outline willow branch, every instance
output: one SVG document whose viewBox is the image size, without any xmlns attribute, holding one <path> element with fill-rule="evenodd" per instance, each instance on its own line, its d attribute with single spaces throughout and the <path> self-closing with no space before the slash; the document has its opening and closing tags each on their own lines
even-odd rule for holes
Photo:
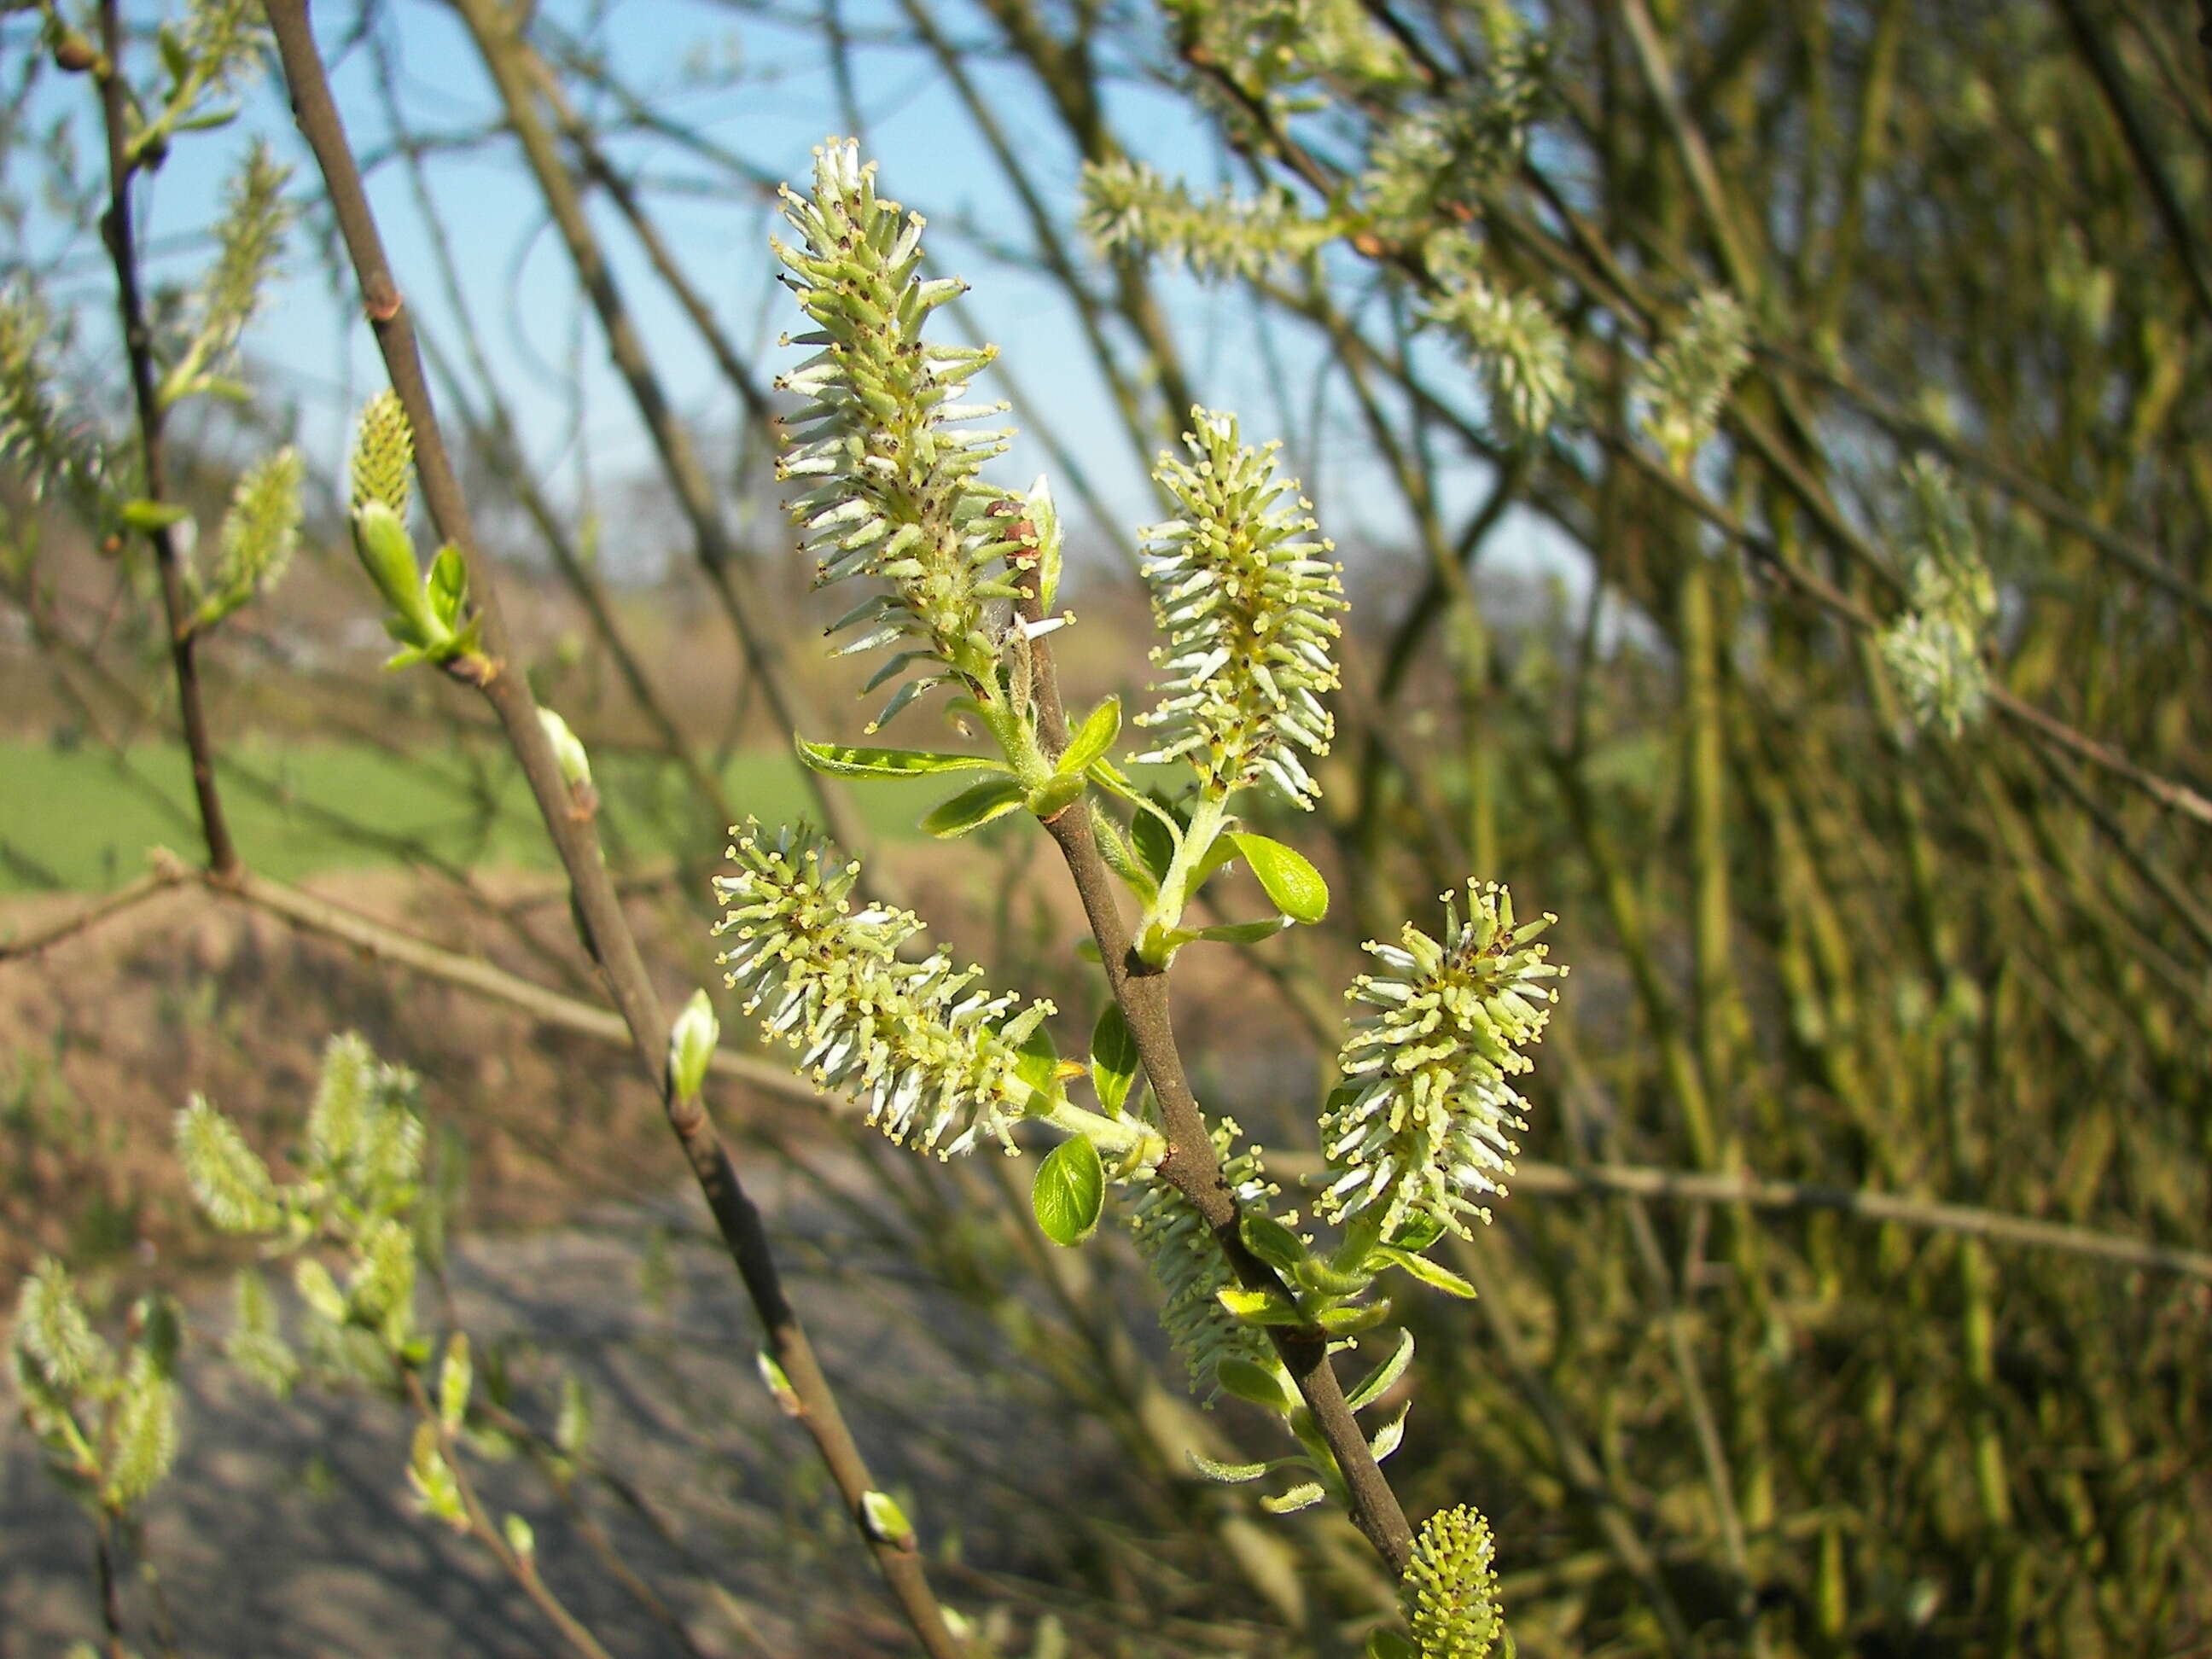
<svg viewBox="0 0 2212 1659">
<path fill-rule="evenodd" d="M 507 668 L 512 652 L 493 568 L 483 554 L 437 419 L 409 312 L 393 276 L 313 33 L 306 0 L 265 0 L 297 122 L 318 162 L 388 374 L 412 427 L 423 497 L 441 537 L 459 550 L 477 605 L 489 670 L 477 678 L 520 762 L 568 876 L 580 919 L 611 998 L 763 1323 L 770 1349 L 800 1403 L 799 1415 L 836 1485 L 849 1516 L 924 1650 L 936 1659 L 957 1659 L 960 1652 L 913 1551 L 876 1535 L 866 1516 L 865 1498 L 877 1488 L 783 1287 L 759 1212 L 743 1189 L 726 1150 L 699 1101 L 678 1097 L 669 1056 L 671 1028 L 623 911 L 589 817 L 575 814 L 525 676 Z"/>
<path fill-rule="evenodd" d="M 107 205 L 100 222 L 101 234 L 114 271 L 119 317 L 140 436 L 145 498 L 163 503 L 167 491 L 163 410 L 160 399 L 150 329 L 139 281 L 130 190 L 137 170 L 128 148 L 128 90 L 120 70 L 123 41 L 118 0 L 100 0 L 100 18 L 106 66 L 99 78 L 109 180 Z M 210 866 L 222 872 L 237 867 L 239 860 L 215 779 L 212 745 L 202 700 L 190 607 L 185 592 L 182 564 L 171 526 L 158 523 L 147 530 L 160 581 L 169 655 L 179 696 L 179 714 Z"/>
</svg>

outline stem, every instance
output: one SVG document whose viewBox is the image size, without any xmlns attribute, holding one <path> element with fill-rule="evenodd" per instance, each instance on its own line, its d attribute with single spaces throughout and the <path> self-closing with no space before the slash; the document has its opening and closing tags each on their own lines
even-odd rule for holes
<svg viewBox="0 0 2212 1659">
<path fill-rule="evenodd" d="M 571 884 L 576 909 L 601 975 L 761 1320 L 769 1347 L 800 1401 L 800 1413 L 859 1532 L 922 1647 L 934 1659 L 962 1659 L 915 1552 L 873 1537 L 862 1508 L 866 1493 L 878 1490 L 781 1283 L 760 1213 L 743 1188 L 725 1146 L 699 1102 L 677 1099 L 668 1059 L 670 1024 L 628 923 L 590 821 L 575 817 L 525 676 L 506 670 L 512 653 L 493 568 L 483 556 L 437 418 L 409 313 L 393 277 L 313 33 L 307 0 L 264 0 L 298 125 L 319 167 L 388 374 L 412 426 L 423 497 L 441 538 L 459 549 L 477 605 L 490 671 L 477 685 L 506 732 Z"/>
<path fill-rule="evenodd" d="M 122 35 L 118 0 L 100 0 L 100 20 L 106 66 L 99 77 L 109 178 L 108 204 L 100 221 L 101 234 L 115 273 L 119 317 L 137 416 L 146 499 L 160 504 L 165 497 L 164 418 L 137 266 L 130 190 L 136 169 L 127 152 L 128 90 L 121 76 Z M 171 662 L 179 692 L 179 713 L 210 868 L 228 874 L 240 865 L 215 781 L 212 749 L 201 696 L 191 616 L 184 589 L 182 565 L 170 526 L 159 525 L 146 532 L 159 574 Z"/>
<path fill-rule="evenodd" d="M 1168 1149 L 1155 1170 L 1198 1212 L 1239 1281 L 1248 1288 L 1291 1294 L 1276 1272 L 1252 1254 L 1242 1238 L 1240 1206 L 1225 1181 L 1206 1118 L 1188 1085 L 1173 1032 L 1164 972 L 1138 957 L 1083 801 L 1043 823 L 1070 869 L 1112 989 L 1140 1057 L 1168 1133 Z M 1329 1358 L 1328 1338 L 1320 1330 L 1277 1326 L 1265 1328 L 1346 1481 L 1349 1516 L 1396 1578 L 1412 1562 L 1413 1532 L 1346 1401 Z M 1064 751 L 1068 734 L 1050 647 L 1034 641 L 1033 682 L 1038 732 L 1048 757 Z M 1039 601 L 1031 589 L 1020 607 L 1030 621 L 1038 620 Z"/>
</svg>

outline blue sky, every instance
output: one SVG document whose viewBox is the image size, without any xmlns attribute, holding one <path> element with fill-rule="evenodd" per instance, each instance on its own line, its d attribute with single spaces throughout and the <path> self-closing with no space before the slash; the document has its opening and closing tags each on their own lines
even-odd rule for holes
<svg viewBox="0 0 2212 1659">
<path fill-rule="evenodd" d="M 1051 283 L 988 256 L 959 233 L 966 222 L 1025 246 L 1028 226 L 951 88 L 918 55 L 857 46 L 852 85 L 886 192 L 929 214 L 933 264 L 974 283 L 970 313 L 1108 502 L 1123 536 L 1154 514 L 1143 461 L 1126 438 L 1066 302 Z M 428 186 L 469 294 L 469 332 L 518 407 L 532 454 L 557 495 L 611 488 L 650 467 L 649 448 L 510 140 L 495 139 L 471 152 L 446 150 L 428 164 Z M 722 6 L 684 0 L 632 0 L 598 9 L 549 0 L 548 14 L 586 39 L 651 99 L 653 111 L 742 157 L 761 177 L 805 179 L 811 146 L 847 123 L 819 37 Z M 654 180 L 688 185 L 688 193 L 657 191 L 652 204 L 665 234 L 726 328 L 765 374 L 796 356 L 773 347 L 797 313 L 773 283 L 772 210 L 757 188 L 732 185 L 664 141 L 629 140 L 619 153 Z M 247 355 L 267 392 L 299 409 L 301 436 L 319 473 L 339 476 L 349 411 L 381 383 L 368 333 L 305 234 L 296 234 L 288 276 L 247 339 Z M 489 86 L 458 21 L 445 7 L 398 0 L 380 27 L 405 118 L 419 135 L 475 135 L 494 118 Z M 221 185 L 247 136 L 263 134 L 296 169 L 295 191 L 311 195 L 314 173 L 274 87 L 259 87 L 232 130 L 182 138 L 143 202 L 150 246 L 186 244 L 216 216 Z M 1245 296 L 1173 278 L 1164 287 L 1203 398 L 1243 412 L 1249 437 L 1270 436 L 1275 405 Z M 680 313 L 603 204 L 596 214 L 650 352 L 679 407 L 708 445 L 733 428 L 738 407 Z M 1339 540 L 1401 535 L 1403 523 L 1358 445 L 1309 442 L 1302 416 L 1288 453 Z M 369 182 L 394 265 L 429 339 L 456 353 L 465 328 L 443 295 L 422 216 L 404 168 L 389 161 Z M 1123 84 L 1115 111 L 1161 169 L 1210 187 L 1222 174 L 1213 142 L 1171 96 Z M 374 158 L 392 136 L 370 43 L 347 40 L 356 11 L 325 5 L 317 19 L 356 150 Z M 997 115 L 1039 165 L 1048 200 L 1072 221 L 1078 170 L 1055 120 L 1032 103 L 1022 75 L 982 62 L 973 71 L 1005 95 Z M 109 300 L 102 261 L 76 265 L 58 294 L 105 315 Z M 88 120 L 89 82 L 47 76 L 36 93 L 37 118 L 73 106 Z M 1026 433 L 998 466 L 1000 481 L 1020 485 L 1049 465 L 1043 444 Z M 1283 380 L 1303 388 L 1319 361 L 1312 344 L 1279 333 L 1274 342 Z M 898 16 L 897 6 L 848 0 L 843 16 L 856 35 Z M 1479 497 L 1488 479 L 1473 465 L 1454 471 L 1454 512 Z M 938 8 L 942 27 L 957 39 L 980 34 L 957 3 Z M 189 246 L 155 268 L 185 281 L 204 257 Z M 690 72 L 698 64 L 738 68 L 736 78 Z M 1523 556 L 1533 544 L 1526 529 L 1510 538 Z M 10 49 L 26 37 L 11 19 Z"/>
</svg>

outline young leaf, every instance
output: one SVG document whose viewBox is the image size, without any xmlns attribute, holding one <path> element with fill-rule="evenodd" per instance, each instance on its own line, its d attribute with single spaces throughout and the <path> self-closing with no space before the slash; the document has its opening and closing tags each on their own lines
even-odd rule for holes
<svg viewBox="0 0 2212 1659">
<path fill-rule="evenodd" d="M 1409 1401 L 1395 1417 L 1377 1429 L 1370 1440 L 1370 1451 L 1378 1463 L 1388 1459 L 1398 1448 L 1403 1438 L 1406 1421 L 1412 1406 Z"/>
<path fill-rule="evenodd" d="M 1149 907 L 1156 901 L 1158 892 L 1158 880 L 1132 850 L 1115 821 L 1101 811 L 1093 811 L 1092 823 L 1094 835 L 1106 864 L 1136 893 L 1140 901 Z"/>
<path fill-rule="evenodd" d="M 861 1508 L 866 1529 L 877 1541 L 910 1550 L 916 1544 L 914 1528 L 899 1505 L 886 1493 L 873 1490 L 863 1492 Z"/>
<path fill-rule="evenodd" d="M 1025 804 L 1031 813 L 1042 820 L 1050 822 L 1083 794 L 1085 780 L 1081 773 L 1056 772 L 1049 780 L 1025 797 Z"/>
<path fill-rule="evenodd" d="M 1133 817 L 1130 839 L 1138 859 L 1156 882 L 1164 879 L 1176 850 L 1176 836 L 1160 813 L 1140 810 Z"/>
<path fill-rule="evenodd" d="M 1249 833 L 1231 832 L 1228 838 L 1243 857 L 1269 898 L 1284 915 L 1300 923 L 1316 924 L 1326 915 L 1330 900 L 1328 886 L 1316 866 L 1297 850 L 1268 837 Z"/>
<path fill-rule="evenodd" d="M 125 527 L 140 532 L 149 532 L 176 525 L 189 516 L 189 510 L 184 507 L 142 498 L 125 501 L 119 511 Z"/>
<path fill-rule="evenodd" d="M 1111 1114 L 1121 1111 L 1137 1076 L 1141 1060 L 1119 1004 L 1109 1000 L 1101 1012 L 1092 1032 L 1091 1048 L 1091 1071 L 1095 1091 L 1101 1104 Z"/>
<path fill-rule="evenodd" d="M 1031 1204 L 1041 1229 L 1054 1243 L 1071 1247 L 1085 1242 L 1096 1229 L 1103 1206 L 1104 1170 L 1096 1146 L 1086 1138 L 1078 1134 L 1060 1144 L 1042 1163 L 1033 1182 Z"/>
<path fill-rule="evenodd" d="M 426 590 L 434 615 L 450 629 L 457 624 L 466 590 L 466 568 L 458 548 L 449 544 L 441 548 L 432 562 Z"/>
<path fill-rule="evenodd" d="M 1422 1659 L 1419 1651 L 1404 1636 L 1394 1630 L 1376 1630 L 1370 1635 L 1365 1652 L 1366 1659 Z"/>
<path fill-rule="evenodd" d="M 1313 1322 L 1333 1336 L 1350 1336 L 1374 1328 L 1389 1317 L 1391 1309 L 1389 1302 L 1384 1299 L 1368 1305 L 1349 1304 L 1324 1308 L 1315 1316 Z"/>
<path fill-rule="evenodd" d="M 1294 1486 L 1279 1497 L 1266 1497 L 1260 1500 L 1261 1507 L 1272 1513 L 1279 1515 L 1293 1513 L 1320 1503 L 1325 1496 L 1324 1489 L 1319 1484 L 1306 1482 Z"/>
<path fill-rule="evenodd" d="M 825 775 L 845 778 L 899 779 L 981 769 L 1003 772 L 1007 769 L 1003 761 L 983 756 L 851 746 L 795 740 L 799 758 L 809 769 Z"/>
<path fill-rule="evenodd" d="M 1056 1047 L 1049 1031 L 1040 1023 L 1034 1024 L 1017 1044 L 1017 1075 L 1034 1090 L 1048 1097 L 1057 1094 L 1054 1085 L 1066 1074 L 1061 1067 Z M 1042 1015 L 1042 1005 L 1032 1005 L 1030 1013 Z M 1079 1067 L 1074 1074 L 1080 1075 Z"/>
<path fill-rule="evenodd" d="M 1257 1325 L 1293 1325 L 1305 1323 L 1305 1317 L 1295 1303 L 1279 1291 L 1269 1289 L 1254 1290 L 1231 1286 L 1216 1291 L 1216 1299 L 1232 1317 L 1244 1323 Z"/>
<path fill-rule="evenodd" d="M 1281 1271 L 1291 1272 L 1306 1255 L 1304 1244 L 1291 1229 L 1273 1217 L 1256 1210 L 1247 1210 L 1240 1219 L 1240 1232 L 1246 1245 L 1258 1258 Z"/>
<path fill-rule="evenodd" d="M 519 1514 L 508 1512 L 504 1518 L 503 1532 L 510 1550 L 520 1559 L 526 1562 L 535 1555 L 534 1533 L 528 1522 Z"/>
<path fill-rule="evenodd" d="M 1293 919 L 1286 915 L 1276 917 L 1239 923 L 1214 925 L 1181 934 L 1181 939 L 1242 945 L 1256 943 L 1274 936 L 1292 924 Z"/>
<path fill-rule="evenodd" d="M 1386 1393 L 1403 1375 L 1410 1364 L 1414 1350 L 1414 1340 L 1411 1331 L 1401 1329 L 1395 1352 L 1346 1395 L 1346 1403 L 1355 1412 L 1363 1409 Z"/>
<path fill-rule="evenodd" d="M 1477 1294 L 1474 1286 L 1464 1279 L 1425 1257 L 1391 1245 L 1377 1246 L 1375 1255 L 1422 1282 L 1461 1299 L 1474 1299 Z"/>
<path fill-rule="evenodd" d="M 991 779 L 973 787 L 938 805 L 922 817 L 919 826 L 933 837 L 950 839 L 963 836 L 991 820 L 1024 805 L 1026 791 L 1011 776 Z"/>
<path fill-rule="evenodd" d="M 1064 775 L 1081 776 L 1093 762 L 1106 753 L 1119 733 L 1121 724 L 1121 705 L 1118 696 L 1110 696 L 1102 701 L 1075 732 L 1058 763 L 1058 771 Z"/>
<path fill-rule="evenodd" d="M 1219 1462 L 1191 1450 L 1188 1455 L 1191 1463 L 1199 1474 L 1209 1480 L 1224 1485 L 1243 1483 L 1261 1478 L 1273 1466 L 1267 1462 L 1232 1464 Z"/>
<path fill-rule="evenodd" d="M 798 1418 L 805 1414 L 805 1407 L 781 1364 L 764 1349 L 757 1354 L 757 1364 L 763 1379 L 781 1411 L 788 1417 Z"/>
<path fill-rule="evenodd" d="M 1299 1407 L 1301 1401 L 1279 1370 L 1267 1367 L 1239 1356 L 1231 1355 L 1219 1360 L 1215 1376 L 1223 1388 L 1239 1399 L 1285 1416 Z"/>
<path fill-rule="evenodd" d="M 459 1331 L 450 1338 L 441 1372 L 439 1389 L 439 1407 L 441 1418 L 447 1434 L 458 1433 L 465 1419 L 473 1377 L 467 1334 Z"/>
</svg>

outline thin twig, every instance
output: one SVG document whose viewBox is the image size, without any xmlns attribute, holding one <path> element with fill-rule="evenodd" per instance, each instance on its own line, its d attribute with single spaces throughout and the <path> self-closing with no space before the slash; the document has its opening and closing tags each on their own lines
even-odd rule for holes
<svg viewBox="0 0 2212 1659">
<path fill-rule="evenodd" d="M 315 155 L 392 383 L 411 423 L 423 497 L 441 537 L 460 550 L 478 612 L 489 669 L 477 682 L 506 730 L 572 884 L 576 909 L 616 1006 L 763 1323 L 769 1348 L 800 1403 L 800 1417 L 839 1490 L 849 1519 L 868 1547 L 908 1622 L 932 1659 L 959 1659 L 960 1651 L 913 1549 L 878 1535 L 868 1519 L 865 1498 L 877 1489 L 781 1283 L 763 1222 L 700 1102 L 676 1095 L 669 1055 L 670 1027 L 604 861 L 589 817 L 575 812 L 524 676 L 506 668 L 512 653 L 492 567 L 483 556 L 434 408 L 411 319 L 392 274 L 314 39 L 305 0 L 267 0 L 266 7 L 300 130 Z"/>
<path fill-rule="evenodd" d="M 100 20 L 106 65 L 99 76 L 109 178 L 108 204 L 100 226 L 115 275 L 119 316 L 139 428 L 145 498 L 163 504 L 167 489 L 162 410 L 156 378 L 151 333 L 140 288 L 130 196 L 136 169 L 128 149 L 129 90 L 121 75 L 122 35 L 118 0 L 100 0 Z M 212 747 L 204 713 L 180 557 L 170 525 L 157 523 L 147 531 L 159 575 L 170 659 L 179 692 L 179 714 L 210 868 L 233 870 L 239 861 L 215 779 Z"/>
</svg>

